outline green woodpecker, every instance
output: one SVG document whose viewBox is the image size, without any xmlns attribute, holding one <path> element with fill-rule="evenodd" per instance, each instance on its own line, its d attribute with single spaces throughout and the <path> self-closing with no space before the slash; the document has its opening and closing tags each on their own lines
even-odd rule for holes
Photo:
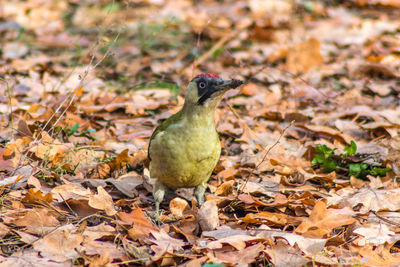
<svg viewBox="0 0 400 267">
<path fill-rule="evenodd" d="M 230 89 L 240 86 L 244 82 L 235 79 L 229 80 L 224 80 L 215 74 L 200 74 L 190 81 L 187 87 L 184 105 L 181 110 L 167 119 L 156 128 L 151 137 L 148 152 L 150 163 L 149 168 L 151 178 L 155 178 L 156 182 L 153 189 L 153 195 L 155 199 L 156 216 L 159 216 L 159 206 L 165 195 L 166 187 L 172 189 L 196 187 L 194 194 L 199 205 L 203 204 L 206 184 L 219 159 L 221 150 L 219 137 L 215 128 L 214 113 L 218 105 L 226 92 Z"/>
</svg>

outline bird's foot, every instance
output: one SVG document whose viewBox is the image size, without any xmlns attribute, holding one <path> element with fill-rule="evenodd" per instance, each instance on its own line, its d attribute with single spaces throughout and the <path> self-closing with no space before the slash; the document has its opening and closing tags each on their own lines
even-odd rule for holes
<svg viewBox="0 0 400 267">
<path fill-rule="evenodd" d="M 155 220 L 158 226 L 162 225 L 161 224 L 161 215 L 159 207 L 160 207 L 160 204 L 164 198 L 165 193 L 166 189 L 165 185 L 163 184 L 159 181 L 157 181 L 154 186 L 153 189 L 153 194 L 155 201 Z"/>
<path fill-rule="evenodd" d="M 207 187 L 203 184 L 199 184 L 201 185 L 196 186 L 195 190 L 194 195 L 198 203 L 199 208 L 204 202 L 204 196 L 206 188 Z"/>
</svg>

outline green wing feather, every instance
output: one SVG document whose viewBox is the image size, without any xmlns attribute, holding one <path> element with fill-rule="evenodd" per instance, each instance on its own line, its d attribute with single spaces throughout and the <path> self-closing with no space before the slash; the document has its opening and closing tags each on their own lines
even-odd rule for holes
<svg viewBox="0 0 400 267">
<path fill-rule="evenodd" d="M 151 160 L 151 154 L 150 156 L 151 148 L 151 143 L 152 141 L 156 136 L 159 133 L 166 130 L 169 126 L 170 125 L 174 124 L 180 120 L 181 118 L 182 112 L 180 111 L 174 114 L 170 117 L 164 121 L 159 125 L 156 128 L 152 134 L 150 140 L 148 150 L 148 159 Z"/>
</svg>

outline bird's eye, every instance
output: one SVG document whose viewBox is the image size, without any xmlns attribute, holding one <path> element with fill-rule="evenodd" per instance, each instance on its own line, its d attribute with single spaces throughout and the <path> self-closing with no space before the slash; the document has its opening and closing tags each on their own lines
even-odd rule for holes
<svg viewBox="0 0 400 267">
<path fill-rule="evenodd" d="M 206 87 L 206 83 L 204 82 L 200 82 L 198 85 L 198 86 L 200 89 L 204 89 Z"/>
</svg>

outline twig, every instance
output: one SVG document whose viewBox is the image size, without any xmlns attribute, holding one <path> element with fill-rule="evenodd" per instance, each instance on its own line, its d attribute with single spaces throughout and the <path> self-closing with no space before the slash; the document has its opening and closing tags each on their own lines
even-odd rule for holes
<svg viewBox="0 0 400 267">
<path fill-rule="evenodd" d="M 241 186 L 238 191 L 237 194 L 241 194 L 243 191 L 251 175 L 254 174 L 254 170 L 259 168 L 259 167 L 265 160 L 270 151 L 280 142 L 280 140 L 285 133 L 287 129 L 291 127 L 293 125 L 294 121 L 291 121 L 289 125 L 285 127 L 275 143 L 271 146 L 268 149 L 264 155 L 261 161 L 257 164 L 255 168 L 251 170 L 251 171 L 247 176 L 245 179 L 245 181 Z M 265 151 L 265 148 L 264 149 Z"/>
<path fill-rule="evenodd" d="M 376 211 L 371 211 L 376 217 L 385 222 L 390 224 L 395 225 L 400 227 L 400 223 L 394 222 L 391 221 L 379 215 L 378 215 Z"/>
</svg>

